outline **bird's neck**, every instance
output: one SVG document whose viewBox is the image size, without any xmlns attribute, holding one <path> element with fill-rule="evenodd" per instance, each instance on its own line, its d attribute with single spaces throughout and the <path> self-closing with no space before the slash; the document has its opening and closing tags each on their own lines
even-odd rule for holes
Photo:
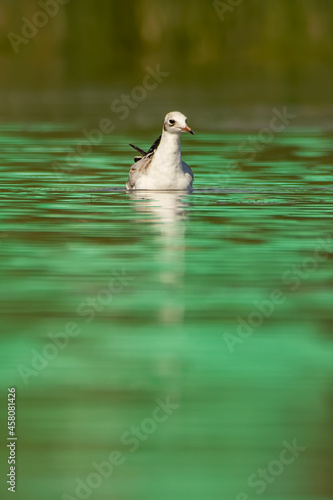
<svg viewBox="0 0 333 500">
<path fill-rule="evenodd" d="M 172 159 L 173 163 L 177 163 L 181 164 L 181 156 L 180 137 L 178 134 L 166 132 L 167 131 L 163 130 L 160 144 L 156 153 L 162 157 Z"/>
</svg>

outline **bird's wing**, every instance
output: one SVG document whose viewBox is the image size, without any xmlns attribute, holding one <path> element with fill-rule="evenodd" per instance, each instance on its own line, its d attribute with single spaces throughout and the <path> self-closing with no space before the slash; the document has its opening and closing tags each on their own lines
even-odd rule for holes
<svg viewBox="0 0 333 500">
<path fill-rule="evenodd" d="M 142 156 L 143 157 L 147 155 L 147 152 L 146 152 L 140 148 L 134 145 L 130 144 L 129 144 L 132 148 L 139 152 Z"/>
<path fill-rule="evenodd" d="M 151 153 L 149 156 L 147 155 L 134 163 L 131 168 L 129 174 L 129 179 L 126 185 L 126 189 L 131 189 L 135 188 L 135 185 L 138 178 L 139 178 L 146 173 L 149 168 L 153 156 Z"/>
<path fill-rule="evenodd" d="M 146 173 L 149 167 L 155 152 L 160 144 L 161 135 L 153 144 L 150 148 L 147 153 L 141 149 L 135 146 L 130 144 L 130 146 L 141 153 L 143 157 L 137 156 L 134 159 L 135 163 L 132 166 L 129 173 L 129 179 L 126 185 L 127 189 L 134 189 L 135 185 L 138 178 Z"/>
<path fill-rule="evenodd" d="M 150 148 L 147 153 L 148 154 L 154 153 L 158 147 L 160 143 L 161 139 L 161 136 L 159 136 Z"/>
<path fill-rule="evenodd" d="M 134 159 L 135 162 L 138 162 L 141 158 L 145 158 L 148 155 L 152 155 L 156 150 L 160 142 L 161 138 L 161 135 L 153 144 L 148 151 L 149 152 L 146 152 L 140 148 L 134 145 L 130 144 L 129 145 L 134 149 L 139 152 L 141 156 L 136 156 Z"/>
</svg>

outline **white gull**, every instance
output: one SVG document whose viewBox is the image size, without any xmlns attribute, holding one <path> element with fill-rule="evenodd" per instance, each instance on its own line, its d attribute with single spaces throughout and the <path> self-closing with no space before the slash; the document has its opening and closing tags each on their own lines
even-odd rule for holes
<svg viewBox="0 0 333 500">
<path fill-rule="evenodd" d="M 140 152 L 141 156 L 135 157 L 135 163 L 131 168 L 129 174 L 129 179 L 126 185 L 127 190 L 192 190 L 193 180 L 194 176 L 190 168 L 182 159 L 181 155 L 180 138 L 181 134 L 185 132 L 194 133 L 188 126 L 186 122 L 187 118 L 180 112 L 171 112 L 166 115 L 164 122 L 162 134 L 147 152 L 135 146 L 131 145 L 134 149 Z"/>
</svg>

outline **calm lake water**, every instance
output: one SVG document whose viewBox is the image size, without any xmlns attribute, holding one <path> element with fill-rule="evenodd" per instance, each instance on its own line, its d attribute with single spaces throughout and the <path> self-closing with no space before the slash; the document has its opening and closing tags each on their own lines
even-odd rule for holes
<svg viewBox="0 0 333 500">
<path fill-rule="evenodd" d="M 85 122 L 79 112 L 47 119 L 45 109 L 32 107 L 34 116 L 23 121 L 10 117 L 0 123 L 1 208 L 2 334 L 1 364 L 2 432 L 6 437 L 6 387 L 17 388 L 17 499 L 24 499 L 169 500 L 173 499 L 210 500 L 285 499 L 296 500 L 333 498 L 332 475 L 332 319 L 333 248 L 332 133 L 326 122 L 312 127 L 310 119 L 295 117 L 277 131 L 269 130 L 275 107 L 256 110 L 210 109 L 188 112 L 188 122 L 197 135 L 182 137 L 183 156 L 196 174 L 193 194 L 159 193 L 126 194 L 124 187 L 133 156 L 129 142 L 148 148 L 159 134 L 162 117 L 151 109 L 148 117 L 140 110 L 91 148 L 83 130 L 95 129 L 98 121 Z M 2 472 L 8 474 L 7 453 L 2 446 Z"/>
</svg>

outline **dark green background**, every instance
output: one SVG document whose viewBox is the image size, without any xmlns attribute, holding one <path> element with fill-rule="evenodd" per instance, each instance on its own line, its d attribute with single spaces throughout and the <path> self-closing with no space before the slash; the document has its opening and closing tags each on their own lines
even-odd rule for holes
<svg viewBox="0 0 333 500">
<path fill-rule="evenodd" d="M 233 96 L 271 100 L 277 97 L 295 101 L 332 99 L 333 65 L 333 3 L 327 0 L 245 0 L 231 12 L 226 11 L 222 23 L 211 1 L 199 0 L 126 0 L 70 0 L 68 4 L 60 7 L 59 13 L 26 45 L 21 44 L 19 54 L 15 54 L 7 37 L 9 31 L 20 35 L 23 26 L 22 15 L 31 20 L 39 8 L 35 0 L 2 0 L 0 8 L 2 39 L 0 43 L 0 86 L 6 88 L 56 88 L 75 85 L 86 86 L 109 86 L 126 81 L 135 83 L 144 72 L 147 64 L 154 65 L 160 63 L 166 71 L 170 71 L 174 84 L 191 87 L 198 86 L 209 88 L 212 81 L 224 86 L 224 96 L 226 101 Z"/>
</svg>

